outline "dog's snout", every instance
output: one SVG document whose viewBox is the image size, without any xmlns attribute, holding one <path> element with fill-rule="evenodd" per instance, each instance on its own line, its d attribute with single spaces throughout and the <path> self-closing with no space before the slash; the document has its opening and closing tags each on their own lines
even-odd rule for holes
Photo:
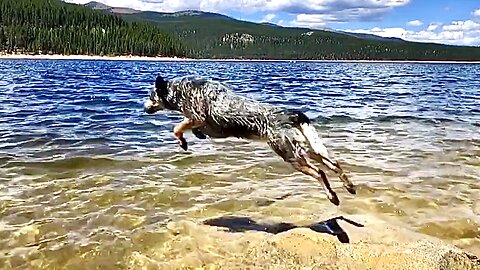
<svg viewBox="0 0 480 270">
<path fill-rule="evenodd" d="M 151 114 L 155 112 L 154 108 L 153 104 L 154 105 L 153 101 L 150 99 L 149 99 L 145 101 L 144 106 L 144 111 L 149 114 Z"/>
<path fill-rule="evenodd" d="M 150 114 L 156 113 L 155 112 L 155 110 L 151 108 L 146 108 L 144 109 L 145 113 Z"/>
</svg>

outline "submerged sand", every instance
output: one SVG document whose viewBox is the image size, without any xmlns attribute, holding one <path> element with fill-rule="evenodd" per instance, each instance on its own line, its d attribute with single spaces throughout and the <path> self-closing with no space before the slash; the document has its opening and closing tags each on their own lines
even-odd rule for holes
<svg viewBox="0 0 480 270">
<path fill-rule="evenodd" d="M 480 259 L 438 239 L 410 231 L 405 228 L 390 224 L 371 216 L 355 215 L 347 218 L 363 225 L 363 227 L 339 220 L 339 224 L 348 235 L 349 243 L 341 243 L 336 236 L 326 233 L 319 233 L 307 228 L 297 228 L 277 234 L 250 231 L 234 233 L 214 227 L 199 224 L 195 222 L 184 221 L 169 224 L 170 239 L 153 249 L 134 252 L 128 260 L 129 269 L 405 269 L 417 270 L 450 269 L 480 269 Z"/>
<path fill-rule="evenodd" d="M 127 71 L 115 79 L 116 93 L 105 92 L 115 103 L 90 99 L 105 88 L 103 80 L 81 80 L 69 85 L 70 74 L 64 74 L 64 65 L 45 65 L 30 61 L 31 69 L 3 61 L 7 79 L 5 84 L 6 134 L 2 150 L 9 154 L 16 144 L 15 156 L 1 158 L 0 172 L 7 177 L 0 195 L 0 269 L 204 269 L 478 269 L 478 260 L 453 246 L 480 257 L 480 158 L 475 117 L 467 117 L 469 122 L 398 116 L 370 120 L 340 119 L 323 122 L 319 126 L 330 150 L 344 162 L 358 188 L 356 197 L 346 193 L 334 177 L 332 182 L 342 201 L 338 208 L 328 202 L 318 183 L 288 167 L 264 145 L 237 140 L 192 140 L 191 154 L 180 151 L 175 143 L 159 143 L 158 126 L 173 124 L 151 119 L 144 121 L 131 117 L 140 112 L 137 108 L 125 108 L 125 103 L 116 101 L 136 100 L 132 90 L 139 91 L 145 86 L 132 84 L 132 74 L 144 76 L 152 71 Z M 299 226 L 341 215 L 363 225 L 359 227 L 338 221 L 350 241 L 344 243 L 336 236 L 282 223 L 289 222 Z M 417 80 L 426 74 L 423 68 L 413 72 L 407 81 L 394 76 L 386 81 L 393 84 L 387 90 L 416 94 L 417 89 L 435 89 L 432 83 L 422 83 Z M 204 225 L 202 221 L 227 215 L 247 216 L 259 223 L 244 227 L 242 232 L 231 233 L 221 227 Z M 384 85 L 375 83 L 385 74 L 398 75 L 397 67 L 381 66 L 381 76 L 367 76 L 371 83 L 358 85 L 367 89 L 356 93 L 367 98 L 372 90 L 384 94 Z M 77 109 L 62 115 L 46 108 L 85 104 L 87 111 L 78 119 Z M 208 72 L 217 77 L 227 72 L 224 65 L 196 66 L 191 72 L 208 67 Z M 286 99 L 293 98 L 306 103 L 310 96 L 302 92 L 279 96 Z M 427 100 L 418 104 L 432 103 L 432 112 L 441 114 L 435 96 L 424 95 Z M 95 78 L 111 78 L 100 76 L 112 65 L 98 69 L 92 68 L 86 73 Z M 66 92 L 82 92 L 80 100 L 60 95 L 55 100 L 48 96 Z M 43 77 L 42 85 L 32 84 L 31 73 L 56 75 Z M 70 132 L 92 131 L 92 137 L 72 137 Z M 473 85 L 478 81 L 466 72 L 461 82 Z M 21 107 L 12 105 L 26 92 L 28 102 Z M 250 80 L 258 80 L 259 70 L 252 68 L 241 72 L 250 72 Z M 353 65 L 340 70 L 357 72 L 366 67 Z M 104 153 L 108 149 L 118 149 L 119 156 Z M 277 221 L 265 233 L 261 226 Z M 474 104 L 453 98 L 470 109 Z M 44 136 L 44 128 L 52 126 L 51 134 Z M 279 74 L 290 76 L 290 69 L 283 69 Z M 170 63 L 176 71 L 182 69 L 180 64 Z M 140 124 L 150 128 L 136 133 Z M 104 138 L 108 128 L 116 134 Z M 47 119 L 46 123 L 26 120 Z M 349 97 L 346 101 L 356 103 L 356 99 Z M 464 85 L 459 83 L 455 89 L 463 89 Z M 28 119 L 19 111 L 25 109 Z M 230 226 L 238 227 L 239 219 Z"/>
</svg>

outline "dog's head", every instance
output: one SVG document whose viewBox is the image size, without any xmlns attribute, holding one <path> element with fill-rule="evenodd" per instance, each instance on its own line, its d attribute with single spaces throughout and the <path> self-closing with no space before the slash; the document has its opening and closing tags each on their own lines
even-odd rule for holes
<svg viewBox="0 0 480 270">
<path fill-rule="evenodd" d="M 151 91 L 149 99 L 145 102 L 144 107 L 146 113 L 152 114 L 160 110 L 167 109 L 166 102 L 166 98 L 168 94 L 168 82 L 165 80 L 160 76 L 159 75 L 156 79 L 155 84 L 155 88 Z"/>
</svg>

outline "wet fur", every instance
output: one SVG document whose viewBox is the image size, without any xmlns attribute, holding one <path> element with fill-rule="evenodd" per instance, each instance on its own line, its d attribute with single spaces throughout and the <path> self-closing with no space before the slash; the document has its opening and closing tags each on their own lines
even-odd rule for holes
<svg viewBox="0 0 480 270">
<path fill-rule="evenodd" d="M 154 113 L 160 110 L 170 110 L 180 112 L 186 119 L 174 128 L 174 133 L 183 149 L 187 150 L 187 143 L 183 135 L 184 131 L 191 130 L 196 137 L 203 139 L 207 136 L 214 138 L 236 137 L 241 138 L 265 140 L 274 151 L 297 170 L 313 177 L 321 182 L 330 201 L 335 204 L 340 204 L 337 195 L 331 188 L 325 173 L 315 165 L 313 161 L 336 173 L 342 181 L 344 186 L 352 195 L 356 191 L 338 163 L 332 160 L 310 120 L 306 115 L 299 111 L 279 108 L 237 95 L 227 86 L 219 82 L 191 76 L 178 78 L 167 81 L 160 76 L 156 79 L 155 88 L 145 106 L 146 113 Z"/>
</svg>

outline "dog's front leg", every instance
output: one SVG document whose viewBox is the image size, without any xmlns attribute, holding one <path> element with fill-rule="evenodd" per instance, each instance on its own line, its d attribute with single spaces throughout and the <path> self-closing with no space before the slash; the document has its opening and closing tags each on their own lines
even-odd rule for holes
<svg viewBox="0 0 480 270">
<path fill-rule="evenodd" d="M 194 121 L 187 118 L 186 117 L 183 121 L 175 126 L 173 132 L 174 130 L 174 135 L 177 139 L 182 149 L 186 150 L 188 149 L 188 145 L 187 142 L 183 136 L 184 132 L 194 127 Z"/>
<path fill-rule="evenodd" d="M 199 139 L 207 139 L 207 136 L 198 128 L 194 128 L 196 127 L 192 128 L 192 133 Z"/>
</svg>

